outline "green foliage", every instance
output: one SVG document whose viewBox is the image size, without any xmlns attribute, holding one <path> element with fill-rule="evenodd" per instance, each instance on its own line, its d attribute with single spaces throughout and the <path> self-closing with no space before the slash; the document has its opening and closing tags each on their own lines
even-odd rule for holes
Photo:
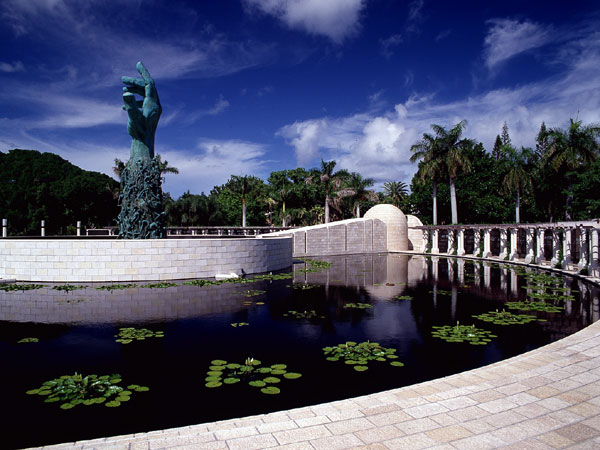
<svg viewBox="0 0 600 450">
<path fill-rule="evenodd" d="M 332 347 L 324 347 L 323 350 L 327 360 L 333 362 L 343 360 L 345 364 L 353 366 L 355 371 L 362 372 L 368 369 L 368 364 L 370 361 L 389 362 L 391 366 L 402 367 L 402 363 L 398 361 L 387 361 L 397 359 L 396 349 L 383 347 L 378 343 L 369 341 L 358 343 L 351 341 Z"/>
<path fill-rule="evenodd" d="M 517 314 L 505 311 L 506 310 L 501 311 L 495 310 L 497 311 L 492 311 L 478 315 L 473 315 L 472 317 L 479 319 L 485 322 L 489 322 L 498 325 L 511 325 L 524 324 L 536 321 L 546 321 L 543 319 L 538 319 L 535 315 Z"/>
<path fill-rule="evenodd" d="M 35 343 L 39 342 L 39 338 L 31 337 L 27 338 L 23 338 L 16 342 L 18 343 Z"/>
<path fill-rule="evenodd" d="M 448 342 L 460 343 L 465 342 L 475 345 L 485 345 L 491 341 L 491 339 L 497 337 L 487 330 L 477 328 L 473 325 L 460 325 L 458 321 L 455 327 L 450 325 L 442 326 L 433 326 L 432 335 L 434 337 L 442 339 Z"/>
<path fill-rule="evenodd" d="M 135 340 L 142 341 L 148 338 L 160 338 L 164 337 L 164 332 L 160 331 L 155 332 L 151 330 L 144 328 L 127 327 L 123 328 L 120 328 L 118 334 L 114 335 L 117 339 L 115 341 L 124 344 L 128 344 Z"/>
<path fill-rule="evenodd" d="M 122 381 L 120 375 L 116 374 L 99 376 L 92 374 L 86 376 L 76 373 L 73 375 L 66 375 L 45 382 L 38 388 L 27 391 L 26 394 L 31 395 L 35 395 L 46 396 L 45 403 L 61 402 L 60 409 L 70 409 L 82 403 L 87 406 L 95 404 L 103 404 L 107 407 L 117 407 L 123 402 L 129 401 L 132 391 L 141 392 L 149 391 L 149 388 L 135 384 L 129 385 L 126 390 L 118 384 Z"/>
<path fill-rule="evenodd" d="M 23 291 L 40 289 L 49 286 L 38 284 L 29 284 L 9 283 L 0 284 L 0 290 L 5 291 L 11 292 L 16 291 Z"/>
<path fill-rule="evenodd" d="M 0 218 L 7 218 L 11 235 L 40 235 L 40 220 L 46 220 L 46 235 L 66 234 L 68 229 L 73 232 L 77 221 L 81 221 L 84 227 L 113 225 L 118 213 L 117 198 L 119 184 L 109 176 L 95 172 L 86 171 L 75 166 L 57 155 L 50 153 L 43 153 L 33 150 L 14 149 L 6 153 L 0 152 Z"/>
</svg>

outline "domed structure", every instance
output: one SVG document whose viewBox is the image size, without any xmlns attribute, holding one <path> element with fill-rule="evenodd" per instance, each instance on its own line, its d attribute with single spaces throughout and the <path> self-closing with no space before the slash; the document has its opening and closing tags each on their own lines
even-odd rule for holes
<svg viewBox="0 0 600 450">
<path fill-rule="evenodd" d="M 408 230 L 407 219 L 404 213 L 398 208 L 390 204 L 379 204 L 368 210 L 364 216 L 365 219 L 377 219 L 381 221 L 386 225 L 387 237 L 387 247 L 388 251 L 408 251 Z"/>
</svg>

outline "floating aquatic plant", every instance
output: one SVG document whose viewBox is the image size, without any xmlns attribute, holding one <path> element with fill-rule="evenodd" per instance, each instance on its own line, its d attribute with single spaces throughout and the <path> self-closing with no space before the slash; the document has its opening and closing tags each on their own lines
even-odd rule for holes
<svg viewBox="0 0 600 450">
<path fill-rule="evenodd" d="M 554 305 L 541 301 L 543 302 L 518 301 L 520 302 L 506 302 L 506 307 L 510 309 L 515 309 L 523 311 L 534 311 L 554 313 L 560 312 L 565 309 L 563 307 Z"/>
<path fill-rule="evenodd" d="M 437 291 L 432 291 L 434 290 L 428 291 L 430 294 L 437 293 L 437 295 L 451 295 L 452 293 L 452 292 L 447 290 L 437 289 Z"/>
<path fill-rule="evenodd" d="M 110 285 L 100 286 L 95 289 L 102 290 L 112 291 L 115 290 L 122 290 L 132 288 L 136 288 L 138 284 L 112 284 Z"/>
<path fill-rule="evenodd" d="M 356 371 L 361 372 L 367 370 L 369 361 L 390 362 L 390 365 L 397 367 L 402 367 L 403 363 L 396 361 L 387 361 L 397 359 L 396 349 L 383 347 L 378 343 L 369 341 L 358 343 L 351 341 L 332 347 L 324 347 L 323 351 L 328 361 L 338 361 L 343 360 L 345 364 L 353 366 Z"/>
<path fill-rule="evenodd" d="M 473 325 L 460 325 L 458 321 L 455 326 L 448 325 L 444 326 L 433 326 L 432 335 L 434 337 L 442 339 L 448 342 L 467 342 L 473 345 L 485 345 L 491 341 L 491 339 L 497 337 L 490 331 L 483 329 L 477 328 Z"/>
<path fill-rule="evenodd" d="M 117 337 L 116 342 L 124 344 L 128 344 L 135 340 L 144 340 L 147 338 L 160 338 L 164 337 L 164 332 L 160 331 L 155 332 L 151 330 L 144 328 L 140 328 L 129 327 L 125 328 L 120 328 L 118 334 L 114 335 L 114 337 Z"/>
<path fill-rule="evenodd" d="M 55 290 L 70 292 L 74 290 L 84 289 L 88 287 L 89 286 L 83 285 L 79 285 L 63 284 L 65 285 L 61 285 L 53 286 L 52 289 Z"/>
<path fill-rule="evenodd" d="M 545 321 L 545 319 L 538 319 L 535 315 L 519 314 L 514 314 L 505 310 L 501 311 L 495 310 L 497 311 L 492 311 L 478 315 L 471 316 L 486 322 L 490 322 L 497 325 L 515 325 L 524 324 L 536 321 Z"/>
<path fill-rule="evenodd" d="M 233 363 L 229 363 L 224 360 L 212 360 L 205 378 L 207 388 L 216 388 L 226 384 L 236 384 L 240 382 L 244 382 L 248 385 L 255 388 L 261 388 L 261 392 L 265 394 L 280 394 L 280 388 L 272 385 L 279 384 L 283 381 L 280 375 L 285 379 L 292 380 L 300 378 L 302 375 L 296 372 L 287 372 L 287 364 L 274 364 L 270 366 L 262 366 L 262 361 L 252 358 L 247 358 L 243 364 Z"/>
<path fill-rule="evenodd" d="M 320 315 L 314 310 L 306 311 L 301 311 L 289 310 L 288 312 L 283 314 L 284 317 L 291 317 L 295 319 L 301 320 L 302 319 L 324 319 L 325 317 L 326 316 Z"/>
<path fill-rule="evenodd" d="M 361 310 L 373 308 L 371 307 L 373 306 L 367 303 L 348 303 L 343 305 L 343 307 L 346 309 L 357 309 Z"/>
<path fill-rule="evenodd" d="M 157 283 L 151 283 L 140 286 L 143 288 L 165 288 L 174 287 L 178 286 L 177 283 L 167 282 L 161 282 Z"/>
<path fill-rule="evenodd" d="M 66 375 L 44 382 L 41 387 L 27 391 L 26 394 L 31 395 L 35 395 L 46 396 L 45 403 L 61 402 L 60 409 L 70 409 L 80 404 L 88 405 L 99 404 L 103 404 L 108 407 L 117 407 L 123 402 L 129 401 L 132 391 L 140 392 L 149 391 L 148 387 L 132 384 L 125 389 L 118 384 L 122 382 L 120 374 L 105 375 L 99 376 L 93 374 L 85 376 L 77 373 L 73 375 Z"/>
<path fill-rule="evenodd" d="M 238 327 L 247 326 L 250 324 L 247 322 L 242 322 L 238 323 L 231 323 L 230 325 L 233 327 Z"/>
<path fill-rule="evenodd" d="M 260 290 L 249 290 L 243 292 L 242 295 L 246 297 L 251 297 L 261 295 L 265 293 L 266 293 L 266 291 Z"/>
<path fill-rule="evenodd" d="M 295 284 L 291 287 L 296 290 L 309 290 L 318 287 L 318 285 L 304 284 Z"/>
<path fill-rule="evenodd" d="M 413 300 L 413 297 L 408 295 L 396 295 L 398 296 L 394 296 L 393 299 L 398 300 Z"/>
<path fill-rule="evenodd" d="M 22 291 L 33 290 L 48 287 L 47 285 L 37 284 L 27 284 L 7 283 L 0 283 L 0 290 L 5 291 Z"/>
<path fill-rule="evenodd" d="M 16 342 L 18 343 L 35 343 L 39 342 L 39 338 L 34 337 L 31 337 L 27 338 L 23 338 Z"/>
<path fill-rule="evenodd" d="M 312 272 L 318 272 L 329 268 L 332 264 L 332 263 L 324 261 L 308 259 L 303 259 L 303 260 L 309 267 L 305 269 L 301 269 L 297 272 L 307 273 Z"/>
</svg>

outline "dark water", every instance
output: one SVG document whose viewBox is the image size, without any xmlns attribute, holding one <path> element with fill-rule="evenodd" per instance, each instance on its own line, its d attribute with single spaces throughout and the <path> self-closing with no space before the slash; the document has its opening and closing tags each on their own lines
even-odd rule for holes
<svg viewBox="0 0 600 450">
<path fill-rule="evenodd" d="M 505 327 L 484 323 L 470 316 L 503 308 L 504 302 L 525 298 L 527 281 L 510 268 L 470 262 L 399 255 L 354 256 L 327 258 L 334 266 L 319 272 L 302 273 L 305 264 L 295 264 L 293 279 L 203 287 L 182 285 L 165 289 L 135 288 L 109 292 L 97 290 L 95 285 L 67 293 L 46 288 L 23 292 L 0 292 L 0 342 L 2 401 L 4 415 L 1 440 L 3 448 L 19 448 L 168 428 L 256 414 L 331 401 L 413 384 L 485 365 L 537 348 L 574 332 L 599 319 L 598 289 L 571 278 L 561 278 L 561 286 L 572 289 L 576 300 L 557 303 L 566 306 L 562 313 L 530 313 L 548 321 Z M 61 410 L 56 403 L 43 403 L 43 397 L 24 394 L 27 390 L 39 387 L 44 381 L 77 372 L 81 374 L 121 374 L 124 386 L 132 383 L 149 386 L 150 392 L 136 393 L 118 408 L 79 405 L 69 410 Z M 242 382 L 209 389 L 204 380 L 211 361 L 217 359 L 240 363 L 250 356 L 268 365 L 282 363 L 304 376 L 295 380 L 282 380 L 280 395 L 266 395 Z M 373 361 L 366 372 L 358 372 L 342 362 L 326 361 L 321 348 L 349 341 L 369 341 L 397 349 L 398 360 L 406 365 L 400 368 Z M 432 325 L 454 325 L 458 321 L 491 330 L 499 336 L 486 346 L 449 343 L 431 337 Z M 164 331 L 165 337 L 121 345 L 113 337 L 125 325 Z M 314 310 L 325 319 L 295 320 L 283 315 L 289 310 Z M 373 308 L 361 311 L 344 309 L 346 303 L 368 302 Z M 39 343 L 17 344 L 24 337 L 39 337 Z M 259 296 L 244 297 L 249 289 L 267 291 Z M 233 328 L 230 323 L 249 322 L 248 326 Z M 410 295 L 414 300 L 395 300 L 398 295 Z M 293 289 L 303 284 L 315 285 L 312 289 Z"/>
</svg>

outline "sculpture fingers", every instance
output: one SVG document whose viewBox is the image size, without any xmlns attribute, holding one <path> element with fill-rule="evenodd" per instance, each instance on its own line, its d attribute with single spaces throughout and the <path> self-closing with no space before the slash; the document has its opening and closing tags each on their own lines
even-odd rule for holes
<svg viewBox="0 0 600 450">
<path fill-rule="evenodd" d="M 143 79 L 136 78 L 127 76 L 123 76 L 121 81 L 125 84 L 143 87 L 145 87 L 146 83 Z"/>
<path fill-rule="evenodd" d="M 141 61 L 137 62 L 136 67 L 138 71 L 142 77 L 145 82 L 148 83 L 153 82 L 153 80 L 148 71 Z"/>
<path fill-rule="evenodd" d="M 128 92 L 142 96 L 146 95 L 145 94 L 145 90 L 143 87 L 136 85 L 132 85 L 128 86 L 124 86 L 123 88 L 123 92 L 126 93 Z"/>
</svg>

